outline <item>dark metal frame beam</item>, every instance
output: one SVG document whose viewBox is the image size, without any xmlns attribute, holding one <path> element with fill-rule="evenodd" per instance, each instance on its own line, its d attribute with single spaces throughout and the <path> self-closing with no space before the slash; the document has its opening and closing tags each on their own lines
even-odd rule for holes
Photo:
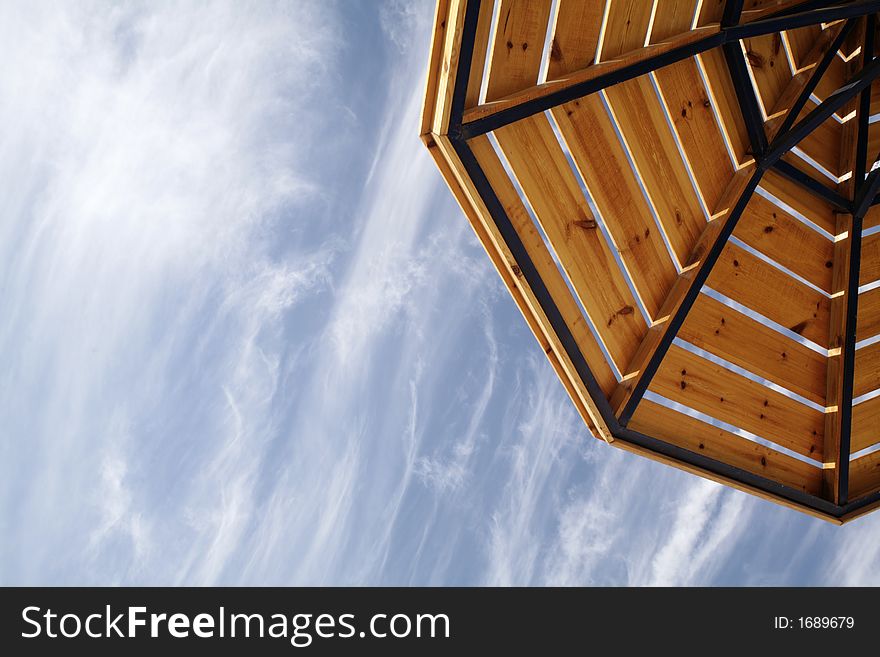
<svg viewBox="0 0 880 657">
<path fill-rule="evenodd" d="M 697 468 L 707 473 L 740 483 L 795 504 L 838 519 L 880 502 L 880 490 L 853 502 L 843 497 L 838 504 L 630 429 L 619 420 L 591 371 L 575 339 L 466 139 L 488 132 L 508 123 L 629 79 L 732 40 L 880 11 L 880 0 L 864 0 L 773 17 L 745 25 L 734 25 L 705 40 L 619 70 L 529 103 L 525 114 L 520 115 L 515 108 L 466 124 L 462 124 L 465 94 L 476 32 L 479 3 L 471 1 L 467 5 L 452 103 L 449 139 L 528 285 L 531 289 L 612 435 L 618 440 Z M 725 224 L 710 254 L 718 255 L 764 171 L 773 166 L 786 176 L 788 167 L 779 158 L 806 135 L 819 117 L 827 118 L 857 93 L 869 93 L 870 83 L 880 71 L 873 61 L 851 81 L 819 106 L 805 119 L 770 144 Z M 880 169 L 868 176 L 852 201 L 815 191 L 838 206 L 843 202 L 854 214 L 851 249 L 848 310 L 854 323 L 857 300 L 861 229 L 861 218 L 880 190 L 880 173 Z M 855 323 L 847 333 L 850 357 L 854 354 Z M 852 370 L 850 366 L 849 386 L 851 399 Z M 703 285 L 700 281 L 693 299 Z"/>
<path fill-rule="evenodd" d="M 772 167 L 775 171 L 787 179 L 803 188 L 817 197 L 826 201 L 832 205 L 841 212 L 848 213 L 851 211 L 851 201 L 823 184 L 788 162 L 784 160 L 780 159 Z"/>
</svg>

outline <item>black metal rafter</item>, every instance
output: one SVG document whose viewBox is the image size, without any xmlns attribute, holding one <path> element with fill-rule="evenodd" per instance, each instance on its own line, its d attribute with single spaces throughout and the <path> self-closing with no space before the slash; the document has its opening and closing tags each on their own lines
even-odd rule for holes
<svg viewBox="0 0 880 657">
<path fill-rule="evenodd" d="M 842 497 L 839 504 L 627 428 L 619 421 L 591 371 L 575 339 L 469 145 L 466 140 L 565 102 L 584 96 L 719 45 L 727 41 L 880 11 L 880 0 L 861 1 L 813 8 L 820 3 L 808 2 L 792 9 L 792 13 L 781 12 L 761 21 L 721 29 L 720 41 L 714 42 L 718 35 L 617 71 L 528 103 L 526 114 L 519 115 L 515 108 L 463 125 L 464 100 L 476 31 L 479 2 L 467 2 L 451 110 L 449 140 L 515 261 L 585 386 L 601 417 L 615 438 L 658 455 L 669 457 L 724 479 L 735 481 L 838 519 L 880 502 L 880 490 L 853 502 Z M 857 94 L 870 89 L 870 83 L 880 72 L 873 61 L 843 87 L 823 102 L 801 122 L 777 137 L 757 163 L 756 169 L 716 241 L 718 256 L 764 171 L 773 167 L 785 175 L 796 169 L 779 159 L 814 128 Z M 880 174 L 880 169 L 870 174 L 852 202 L 831 192 L 815 192 L 839 208 L 843 205 L 859 217 L 858 233 L 854 221 L 853 236 L 861 237 L 861 219 L 880 191 Z M 851 245 L 855 258 L 850 258 L 850 285 L 856 284 L 853 307 L 857 305 L 859 256 L 854 239 Z M 691 306 L 702 286 L 701 282 L 687 305 Z M 854 323 L 846 339 L 855 339 Z M 798 12 L 798 8 L 807 6 L 812 9 Z"/>
<path fill-rule="evenodd" d="M 783 160 L 779 160 L 771 167 L 779 174 L 802 187 L 807 191 L 831 204 L 839 211 L 845 213 L 850 213 L 852 202 L 835 191 L 824 185 L 793 165 Z"/>
<path fill-rule="evenodd" d="M 730 74 L 741 113 L 747 129 L 752 153 L 756 158 L 761 157 L 766 150 L 768 145 L 764 127 L 764 122 L 757 96 L 747 69 L 747 64 L 742 51 L 741 42 L 737 41 L 724 43 L 723 50 L 728 70 Z"/>
<path fill-rule="evenodd" d="M 880 189 L 880 170 L 873 170 L 866 178 L 871 88 L 870 84 L 861 91 L 859 102 L 859 119 L 853 175 L 853 207 L 849 235 L 850 241 L 846 296 L 845 328 L 844 332 L 842 386 L 839 401 L 840 440 L 837 463 L 838 473 L 838 503 L 847 504 L 849 495 L 849 472 L 851 452 L 852 409 L 855 372 L 855 362 L 862 241 L 863 219 Z M 863 69 L 874 63 L 874 33 L 876 26 L 876 15 L 872 14 L 866 18 L 866 23 L 862 55 Z"/>
<path fill-rule="evenodd" d="M 767 147 L 767 139 L 764 130 L 764 123 L 757 96 L 753 87 L 742 48 L 741 40 L 727 41 L 722 45 L 728 71 L 731 77 L 741 114 L 745 123 L 751 146 L 751 152 L 756 157 L 762 156 Z M 743 8 L 743 0 L 727 0 L 721 20 L 721 28 L 727 29 L 737 25 L 740 21 Z"/>
<path fill-rule="evenodd" d="M 814 69 L 808 81 L 784 118 L 777 133 L 785 133 L 790 129 L 810 98 L 816 87 L 841 48 L 845 40 L 856 24 L 856 19 L 849 19 L 845 24 Z"/>
</svg>

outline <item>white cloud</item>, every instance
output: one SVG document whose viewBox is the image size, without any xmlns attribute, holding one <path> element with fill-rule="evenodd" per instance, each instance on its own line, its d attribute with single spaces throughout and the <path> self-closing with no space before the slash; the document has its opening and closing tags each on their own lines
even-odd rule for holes
<svg viewBox="0 0 880 657">
<path fill-rule="evenodd" d="M 28 520 L 15 520 L 16 545 L 3 548 L 2 580 L 35 581 L 52 576 L 45 570 L 56 544 L 65 544 L 68 560 L 87 559 L 77 568 L 57 558 L 61 581 L 148 577 L 155 582 L 167 581 L 186 548 L 169 540 L 178 510 L 192 519 L 194 547 L 206 558 L 183 571 L 191 582 L 216 579 L 239 540 L 251 509 L 254 471 L 273 422 L 266 410 L 278 383 L 282 325 L 291 307 L 327 285 L 339 240 L 303 251 L 293 241 L 279 254 L 274 235 L 323 191 L 310 166 L 309 130 L 325 118 L 312 104 L 340 47 L 331 7 L 318 3 L 235 5 L 209 2 L 193 6 L 9 3 L 0 8 L 0 50 L 7 64 L 0 71 L 6 102 L 0 101 L 0 174 L 4 179 L 0 248 L 5 314 L 0 330 L 5 395 L 0 407 L 4 447 L 3 488 Z M 178 461 L 203 465 L 195 474 L 174 464 Z M 120 565 L 151 559 L 139 572 Z"/>
</svg>

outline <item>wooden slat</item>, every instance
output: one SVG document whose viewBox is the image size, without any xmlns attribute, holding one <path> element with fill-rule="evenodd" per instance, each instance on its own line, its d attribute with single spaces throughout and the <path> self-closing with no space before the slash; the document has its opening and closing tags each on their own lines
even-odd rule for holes
<svg viewBox="0 0 880 657">
<path fill-rule="evenodd" d="M 718 26 L 714 25 L 682 34 L 651 46 L 633 51 L 612 60 L 588 66 L 544 83 L 511 94 L 501 99 L 478 106 L 465 112 L 464 121 L 469 122 L 484 118 L 528 101 L 542 98 L 552 93 L 562 91 L 576 84 L 592 80 L 604 75 L 610 74 L 637 63 L 688 44 L 708 37 L 718 32 Z"/>
<path fill-rule="evenodd" d="M 672 330 L 672 321 L 679 312 L 685 299 L 692 290 L 696 290 L 696 282 L 702 273 L 709 273 L 705 269 L 708 265 L 705 255 L 712 250 L 718 242 L 722 229 L 730 214 L 749 185 L 754 174 L 754 167 L 750 166 L 739 171 L 732 179 L 719 205 L 726 209 L 707 224 L 661 309 L 660 318 L 654 322 L 640 344 L 634 356 L 623 371 L 623 379 L 613 394 L 611 401 L 614 412 L 618 414 L 623 411 L 648 370 L 648 365 L 663 356 L 658 353 L 665 341 L 668 345 L 674 335 L 668 333 Z"/>
<path fill-rule="evenodd" d="M 721 128 L 730 144 L 738 164 L 742 166 L 753 160 L 750 143 L 746 126 L 741 114 L 736 94 L 722 48 L 715 48 L 697 56 L 697 61 L 703 68 L 707 84 L 707 90 L 712 97 L 719 113 Z"/>
<path fill-rule="evenodd" d="M 747 22 L 760 19 L 770 13 L 796 5 L 805 0 L 744 0 L 743 5 L 743 13 L 741 17 L 741 22 Z M 727 0 L 703 0 L 701 7 L 698 24 L 703 25 L 720 21 Z"/>
<path fill-rule="evenodd" d="M 792 78 L 790 67 L 783 46 L 781 33 L 775 33 L 746 39 L 742 42 L 745 50 L 747 62 L 750 68 L 758 90 L 758 97 L 766 115 L 770 116 L 777 101 Z"/>
<path fill-rule="evenodd" d="M 880 150 L 880 121 L 869 125 L 869 132 L 867 153 L 869 163 L 866 169 L 870 171 L 871 162 L 877 155 Z M 875 206 L 872 208 L 873 212 L 868 213 L 865 218 L 867 220 L 870 215 L 872 225 L 877 225 L 878 216 L 880 216 L 880 206 Z M 875 108 L 876 111 L 880 111 L 880 108 Z M 870 226 L 866 222 L 866 227 Z"/>
<path fill-rule="evenodd" d="M 800 65 L 797 73 L 793 76 L 777 98 L 774 105 L 767 110 L 769 119 L 765 125 L 767 135 L 769 142 L 773 140 L 792 106 L 797 100 L 814 74 L 816 67 L 823 57 L 843 26 L 842 22 L 837 26 L 819 32 L 813 38 L 811 48 L 800 57 Z"/>
<path fill-rule="evenodd" d="M 701 80 L 695 60 L 688 59 L 657 70 L 655 74 L 663 97 L 707 208 L 714 209 L 731 180 L 734 170 L 711 106 L 710 98 Z"/>
<path fill-rule="evenodd" d="M 880 489 L 880 450 L 854 460 L 850 463 L 849 492 L 849 498 L 851 501 L 863 497 Z"/>
<path fill-rule="evenodd" d="M 752 433 L 808 457 L 821 461 L 823 444 L 824 414 L 803 405 L 781 394 L 678 347 L 673 344 L 652 382 L 650 389 L 660 395 Z"/>
<path fill-rule="evenodd" d="M 706 479 L 714 482 L 774 503 L 781 506 L 825 521 L 838 526 L 870 511 L 880 504 L 873 504 L 853 512 L 840 519 L 809 506 L 784 498 L 728 476 L 724 476 L 703 468 L 676 459 L 624 440 L 619 439 L 612 442 L 611 446 L 622 450 Z"/>
<path fill-rule="evenodd" d="M 635 430 L 656 437 L 668 443 L 677 445 L 695 453 L 724 462 L 747 471 L 812 494 L 818 494 L 821 486 L 821 469 L 770 448 L 737 435 L 649 400 L 644 400 L 628 425 Z"/>
<path fill-rule="evenodd" d="M 575 406 L 594 436 L 610 442 L 612 438 L 600 412 L 591 398 L 548 319 L 530 287 L 523 278 L 518 265 L 494 224 L 486 207 L 476 190 L 473 183 L 446 136 L 428 137 L 426 144 L 475 231 L 554 369 L 571 396 Z M 596 360 L 595 348 L 591 348 L 588 342 L 581 342 L 586 348 L 584 353 L 597 375 L 599 382 L 603 380 L 602 359 Z M 572 330 L 576 337 L 579 331 L 576 325 Z"/>
<path fill-rule="evenodd" d="M 860 285 L 864 285 L 880 279 L 880 233 L 876 233 L 862 239 L 862 245 L 860 265 Z"/>
<path fill-rule="evenodd" d="M 705 216 L 676 144 L 676 139 L 668 125 L 659 99 L 649 79 L 644 76 L 606 89 L 606 94 L 612 114 L 631 153 L 636 167 L 649 195 L 672 248 L 680 263 L 687 260 L 706 224 Z"/>
<path fill-rule="evenodd" d="M 628 363 L 646 329 L 645 322 L 605 240 L 596 226 L 596 222 L 552 129 L 545 116 L 539 115 L 516 122 L 496 131 L 495 135 L 513 170 L 522 189 L 581 299 L 584 306 L 616 363 Z"/>
<path fill-rule="evenodd" d="M 818 126 L 815 130 L 808 134 L 798 145 L 801 150 L 832 174 L 839 177 L 845 173 L 841 168 L 839 157 L 843 125 L 838 122 L 835 118 L 831 117 Z M 812 101 L 808 101 L 804 109 L 804 114 L 818 107 Z M 814 177 L 822 174 L 815 173 Z"/>
<path fill-rule="evenodd" d="M 611 60 L 619 55 L 644 47 L 652 9 L 652 3 L 644 0 L 608 0 L 609 5 L 607 22 L 599 54 L 599 61 Z"/>
<path fill-rule="evenodd" d="M 880 396 L 853 406 L 851 445 L 851 453 L 854 453 L 880 442 Z"/>
<path fill-rule="evenodd" d="M 880 205 L 870 207 L 863 220 L 863 229 L 871 228 L 880 225 Z M 878 122 L 876 125 L 880 126 Z"/>
<path fill-rule="evenodd" d="M 566 74 L 585 68 L 594 63 L 602 21 L 603 8 L 602 2 L 583 2 L 579 0 L 559 0 L 554 23 L 548 68 L 548 80 L 554 80 Z"/>
<path fill-rule="evenodd" d="M 707 282 L 708 286 L 748 307 L 767 318 L 824 347 L 828 345 L 829 299 L 807 286 L 733 244 L 728 244 L 724 249 Z"/>
<path fill-rule="evenodd" d="M 450 17 L 463 9 L 463 4 L 458 0 L 438 0 L 435 11 L 426 85 L 425 97 L 422 110 L 420 135 L 425 135 L 433 130 L 443 133 L 448 125 L 448 115 L 443 123 L 442 113 L 448 110 L 448 104 L 451 100 L 452 86 L 448 78 L 456 73 L 452 64 L 457 63 L 458 50 L 453 32 L 446 29 L 450 24 Z"/>
<path fill-rule="evenodd" d="M 727 0 L 703 0 L 700 10 L 697 24 L 701 26 L 707 25 L 720 22 L 724 10 L 725 4 Z"/>
<path fill-rule="evenodd" d="M 481 136 L 468 142 L 475 156 L 503 207 L 554 302 L 572 333 L 593 374 L 603 391 L 608 395 L 616 384 L 616 379 L 599 346 L 589 329 L 556 264 L 542 237 L 530 216 L 487 137 Z M 518 270 L 513 270 L 514 278 L 521 279 Z"/>
<path fill-rule="evenodd" d="M 749 202 L 744 213 L 737 226 L 734 235 L 771 259 L 829 293 L 831 290 L 834 243 L 807 226 L 764 197 L 755 193 Z"/>
<path fill-rule="evenodd" d="M 880 288 L 875 288 L 860 295 L 858 307 L 857 340 L 863 340 L 874 336 L 880 333 Z"/>
<path fill-rule="evenodd" d="M 688 31 L 690 28 L 697 0 L 657 0 L 655 15 L 650 37 L 650 43 L 656 43 L 672 36 Z"/>
<path fill-rule="evenodd" d="M 474 107 L 479 103 L 479 99 L 485 66 L 494 6 L 494 1 L 483 1 L 480 6 L 469 75 L 465 101 L 465 108 Z"/>
<path fill-rule="evenodd" d="M 813 25 L 793 30 L 788 30 L 782 34 L 790 47 L 797 72 L 810 65 L 813 60 L 810 54 L 814 49 L 817 41 L 826 39 L 828 30 L 822 30 L 821 26 L 816 25 Z M 833 31 L 836 32 L 843 24 L 839 24 Z"/>
<path fill-rule="evenodd" d="M 535 85 L 537 81 L 551 7 L 551 0 L 500 0 L 499 16 L 493 40 L 486 99 L 491 101 Z"/>
<path fill-rule="evenodd" d="M 858 349 L 855 354 L 854 385 L 853 396 L 858 397 L 874 390 L 880 387 L 880 343 L 874 343 L 874 344 Z"/>
<path fill-rule="evenodd" d="M 669 255 L 659 229 L 653 219 L 651 209 L 640 189 L 639 183 L 629 163 L 624 149 L 615 133 L 614 126 L 603 105 L 600 95 L 595 94 L 553 109 L 552 113 L 571 155 L 587 186 L 599 212 L 614 240 L 650 317 L 655 318 L 678 273 Z"/>
<path fill-rule="evenodd" d="M 800 187 L 773 171 L 769 171 L 763 176 L 759 186 L 832 235 L 836 235 L 836 218 L 833 206 L 811 194 L 806 192 Z"/>
<path fill-rule="evenodd" d="M 847 64 L 839 57 L 835 57 L 832 61 L 824 76 L 820 80 L 814 92 L 820 101 L 825 99 L 845 84 L 847 77 Z M 843 110 L 839 110 L 838 115 L 842 118 L 847 112 Z M 858 31 L 863 33 L 862 29 Z"/>
<path fill-rule="evenodd" d="M 735 364 L 823 406 L 825 402 L 826 384 L 826 358 L 822 355 L 701 293 L 679 331 L 678 337 L 700 348 Z"/>
<path fill-rule="evenodd" d="M 813 178 L 816 182 L 830 190 L 835 191 L 837 187 L 837 182 L 825 176 L 811 164 L 792 152 L 789 152 L 782 156 L 782 160 L 796 168 L 807 175 Z M 813 195 L 809 195 L 808 198 L 812 198 Z M 805 190 L 804 195 L 808 194 Z"/>
</svg>

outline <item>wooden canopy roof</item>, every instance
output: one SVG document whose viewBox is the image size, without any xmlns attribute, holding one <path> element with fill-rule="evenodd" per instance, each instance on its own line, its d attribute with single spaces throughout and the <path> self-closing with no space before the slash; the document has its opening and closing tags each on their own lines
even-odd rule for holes
<svg viewBox="0 0 880 657">
<path fill-rule="evenodd" d="M 420 135 L 592 434 L 610 443 L 838 523 L 877 507 L 880 497 L 880 216 L 878 209 L 880 126 L 870 120 L 880 107 L 872 82 L 880 73 L 880 59 L 874 59 L 879 0 L 438 0 Z"/>
</svg>

